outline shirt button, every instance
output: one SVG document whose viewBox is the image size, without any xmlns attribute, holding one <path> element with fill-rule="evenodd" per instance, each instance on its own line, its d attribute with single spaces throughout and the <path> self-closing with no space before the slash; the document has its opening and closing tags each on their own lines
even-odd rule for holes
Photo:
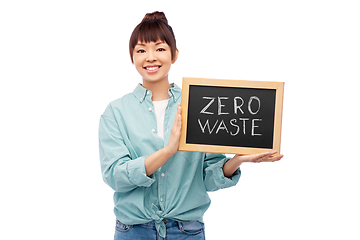
<svg viewBox="0 0 360 240">
<path fill-rule="evenodd" d="M 147 92 L 148 96 L 150 93 L 148 90 Z"/>
<path fill-rule="evenodd" d="M 163 198 L 161 198 L 160 201 L 163 202 Z"/>
<path fill-rule="evenodd" d="M 151 111 L 153 109 L 151 107 L 147 110 Z"/>
<path fill-rule="evenodd" d="M 165 173 L 162 173 L 161 176 L 164 177 L 165 175 Z"/>
<path fill-rule="evenodd" d="M 152 129 L 153 134 L 155 131 L 155 129 Z"/>
</svg>

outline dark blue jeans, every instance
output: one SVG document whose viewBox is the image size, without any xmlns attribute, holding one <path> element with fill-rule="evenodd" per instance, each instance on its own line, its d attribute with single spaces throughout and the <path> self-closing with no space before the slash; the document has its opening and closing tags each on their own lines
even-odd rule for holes
<svg viewBox="0 0 360 240">
<path fill-rule="evenodd" d="M 161 238 L 157 233 L 155 225 L 155 220 L 148 223 L 136 225 L 129 225 L 123 224 L 117 220 L 116 224 L 116 228 L 114 240 L 205 240 L 204 224 L 200 222 L 179 222 L 167 219 L 163 219 L 166 226 L 166 238 Z"/>
</svg>

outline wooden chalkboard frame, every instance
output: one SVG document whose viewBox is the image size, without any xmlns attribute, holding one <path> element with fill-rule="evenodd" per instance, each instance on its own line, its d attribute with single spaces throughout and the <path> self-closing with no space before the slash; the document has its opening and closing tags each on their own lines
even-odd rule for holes
<svg viewBox="0 0 360 240">
<path fill-rule="evenodd" d="M 184 77 L 182 84 L 182 97 L 181 101 L 182 113 L 182 128 L 179 146 L 180 151 L 207 152 L 233 154 L 254 154 L 276 150 L 280 153 L 282 118 L 284 86 L 284 82 L 255 81 L 239 80 L 207 79 L 209 78 L 192 78 Z M 189 89 L 191 85 L 203 86 L 226 87 L 248 88 L 265 89 L 275 89 L 276 91 L 274 122 L 273 149 L 263 148 L 223 146 L 215 145 L 193 144 L 186 143 L 186 142 L 189 96 Z"/>
</svg>

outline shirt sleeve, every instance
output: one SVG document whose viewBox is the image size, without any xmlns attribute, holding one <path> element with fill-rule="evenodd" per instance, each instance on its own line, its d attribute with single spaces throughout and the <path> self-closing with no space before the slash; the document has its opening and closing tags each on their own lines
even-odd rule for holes
<svg viewBox="0 0 360 240">
<path fill-rule="evenodd" d="M 155 180 L 146 175 L 144 160 L 145 162 L 145 157 L 139 157 L 132 159 L 129 151 L 122 136 L 119 124 L 116 120 L 112 111 L 111 105 L 109 105 L 100 119 L 99 130 L 99 148 L 101 168 L 103 179 L 109 186 L 117 192 L 128 192 L 138 187 L 150 187 Z"/>
<path fill-rule="evenodd" d="M 239 180 L 241 172 L 239 167 L 230 178 L 225 177 L 223 171 L 223 167 L 225 163 L 230 159 L 226 157 L 222 154 L 206 153 L 204 163 L 204 178 L 205 186 L 207 191 L 214 191 L 225 188 L 231 187 L 236 185 Z"/>
</svg>

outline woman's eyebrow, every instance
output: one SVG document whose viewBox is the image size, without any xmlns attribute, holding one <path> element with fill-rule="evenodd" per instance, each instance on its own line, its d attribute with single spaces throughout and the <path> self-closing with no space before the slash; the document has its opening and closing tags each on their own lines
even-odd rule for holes
<svg viewBox="0 0 360 240">
<path fill-rule="evenodd" d="M 156 45 L 165 44 L 165 42 L 163 41 L 159 41 L 154 44 Z M 134 46 L 140 45 L 138 46 L 146 46 L 146 44 L 142 43 L 138 43 Z"/>
</svg>

